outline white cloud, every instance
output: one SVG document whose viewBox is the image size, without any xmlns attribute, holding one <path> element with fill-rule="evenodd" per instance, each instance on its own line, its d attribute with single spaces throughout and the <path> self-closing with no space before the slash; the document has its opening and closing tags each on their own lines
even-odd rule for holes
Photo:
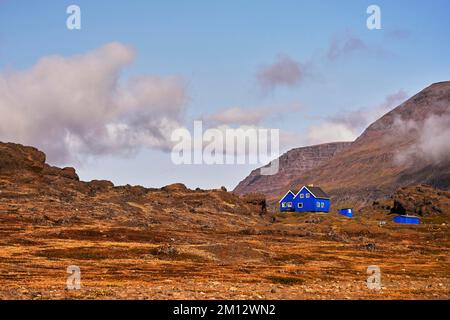
<svg viewBox="0 0 450 320">
<path fill-rule="evenodd" d="M 400 150 L 396 155 L 395 160 L 399 163 L 405 163 L 410 162 L 426 164 L 437 164 L 450 162 L 450 113 L 440 115 L 431 115 L 422 123 L 411 121 L 405 121 L 398 119 L 395 120 L 394 127 L 397 128 L 397 137 L 402 136 L 415 137 L 415 142 L 404 150 Z"/>
<path fill-rule="evenodd" d="M 178 127 L 183 116 L 185 105 L 188 99 L 184 83 L 179 77 L 139 76 L 121 80 L 121 71 L 135 60 L 135 53 L 133 49 L 120 43 L 111 43 L 87 53 L 71 57 L 49 56 L 42 59 L 28 70 L 0 74 L 0 139 L 39 147 L 46 152 L 51 162 L 59 163 L 74 162 L 81 156 L 104 154 L 127 154 L 143 146 L 153 148 L 168 149 L 170 145 L 170 134 L 172 129 Z"/>
</svg>

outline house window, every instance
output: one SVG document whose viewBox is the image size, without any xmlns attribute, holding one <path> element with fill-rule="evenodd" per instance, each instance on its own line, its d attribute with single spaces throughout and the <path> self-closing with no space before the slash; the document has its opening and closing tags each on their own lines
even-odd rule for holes
<svg viewBox="0 0 450 320">
<path fill-rule="evenodd" d="M 300 198 L 304 198 L 304 194 L 300 194 Z"/>
<path fill-rule="evenodd" d="M 308 198 L 310 197 L 310 194 L 308 193 L 306 193 L 305 197 Z"/>
<path fill-rule="evenodd" d="M 282 208 L 285 208 L 286 207 L 286 203 L 284 202 L 282 202 Z"/>
<path fill-rule="evenodd" d="M 317 202 L 316 204 L 317 208 L 320 208 L 320 202 Z"/>
<path fill-rule="evenodd" d="M 288 202 L 287 205 L 290 209 L 292 206 L 292 202 Z"/>
<path fill-rule="evenodd" d="M 303 208 L 303 203 L 298 203 L 298 208 Z"/>
<path fill-rule="evenodd" d="M 321 208 L 324 208 L 324 202 L 321 202 Z"/>
</svg>

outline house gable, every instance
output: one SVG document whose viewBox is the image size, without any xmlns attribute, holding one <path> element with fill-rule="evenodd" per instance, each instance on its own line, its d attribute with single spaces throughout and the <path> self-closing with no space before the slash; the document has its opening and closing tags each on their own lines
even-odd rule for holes
<svg viewBox="0 0 450 320">
<path fill-rule="evenodd" d="M 281 199 L 279 202 L 279 203 L 287 201 L 292 201 L 295 196 L 295 195 L 290 189 Z"/>
<path fill-rule="evenodd" d="M 295 199 L 299 199 L 303 193 L 304 196 L 301 198 L 306 198 L 306 195 L 309 194 L 311 195 L 308 198 L 312 196 L 312 198 L 316 198 L 312 192 L 305 186 L 303 186 L 294 197 Z"/>
</svg>

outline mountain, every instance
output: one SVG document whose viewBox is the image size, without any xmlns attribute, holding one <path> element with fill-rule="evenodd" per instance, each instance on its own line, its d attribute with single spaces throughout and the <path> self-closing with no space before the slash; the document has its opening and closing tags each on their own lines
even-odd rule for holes
<svg viewBox="0 0 450 320">
<path fill-rule="evenodd" d="M 441 82 L 431 85 L 403 103 L 373 123 L 354 141 L 325 161 L 321 161 L 306 171 L 290 170 L 291 178 L 285 178 L 286 183 L 278 181 L 277 176 L 266 178 L 264 187 L 257 186 L 258 178 L 249 179 L 253 173 L 239 184 L 235 191 L 240 194 L 251 192 L 262 192 L 273 203 L 290 188 L 296 190 L 306 184 L 319 185 L 331 195 L 335 203 L 365 203 L 390 196 L 396 189 L 405 186 L 425 183 L 437 187 L 445 189 L 450 187 L 450 145 L 447 141 L 450 137 L 450 82 Z"/>
<path fill-rule="evenodd" d="M 336 142 L 312 146 L 297 148 L 291 150 L 282 155 L 279 159 L 279 170 L 277 174 L 273 175 L 261 175 L 259 168 L 252 171 L 251 174 L 237 185 L 233 192 L 238 194 L 257 193 L 262 193 L 269 195 L 279 190 L 288 188 L 294 177 L 301 176 L 310 170 L 316 167 L 330 159 L 335 155 L 343 150 L 351 144 L 350 142 Z"/>
</svg>

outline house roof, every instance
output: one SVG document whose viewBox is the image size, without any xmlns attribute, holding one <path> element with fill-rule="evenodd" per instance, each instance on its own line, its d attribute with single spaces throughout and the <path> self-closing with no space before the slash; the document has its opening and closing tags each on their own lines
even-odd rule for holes
<svg viewBox="0 0 450 320">
<path fill-rule="evenodd" d="M 303 186 L 298 192 L 295 196 L 296 198 L 298 194 L 300 194 L 303 189 L 305 189 L 309 191 L 315 198 L 324 199 L 330 199 L 329 195 L 328 195 L 319 187 L 307 186 Z"/>
<path fill-rule="evenodd" d="M 330 197 L 319 187 L 315 187 L 305 186 L 314 196 L 314 197 L 318 198 L 329 199 Z"/>
</svg>

